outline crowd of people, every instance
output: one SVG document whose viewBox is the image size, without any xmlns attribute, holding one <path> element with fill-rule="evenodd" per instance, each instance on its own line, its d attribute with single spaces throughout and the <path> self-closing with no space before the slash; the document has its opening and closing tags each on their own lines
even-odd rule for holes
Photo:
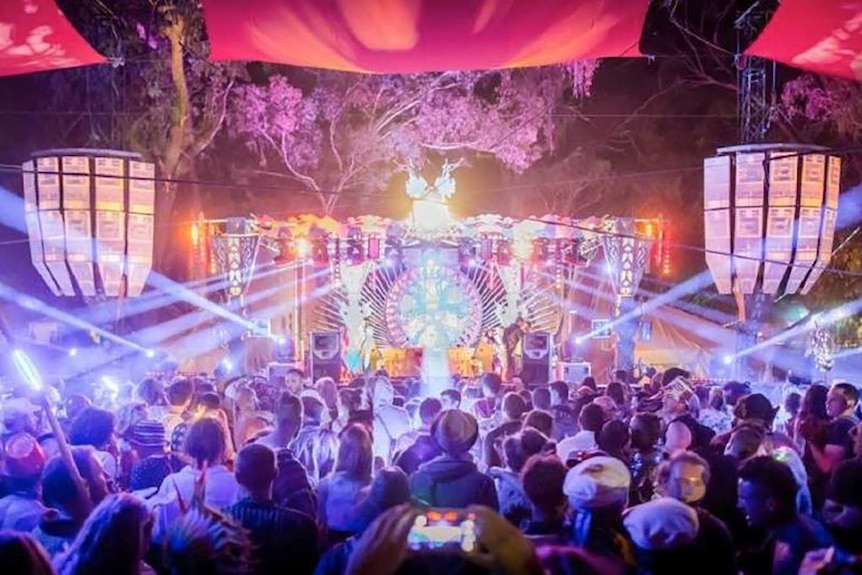
<svg viewBox="0 0 862 575">
<path fill-rule="evenodd" d="M 341 385 L 328 378 L 310 382 L 299 369 L 278 378 L 159 374 L 109 394 L 56 390 L 53 408 L 22 389 L 3 400 L 0 475 L 0 567 L 4 574 L 106 575 L 255 573 L 391 575 L 397 572 L 468 572 L 576 574 L 677 573 L 768 575 L 862 572 L 862 426 L 857 418 L 858 390 L 848 382 L 782 389 L 780 406 L 741 382 L 693 382 L 685 371 L 675 368 L 634 381 L 623 371 L 599 385 L 591 376 L 577 385 L 559 381 L 537 386 L 504 383 L 496 373 L 456 381 L 438 396 L 422 395 L 422 381 L 393 379 L 380 371 Z M 430 509 L 459 510 L 476 525 L 476 550 L 415 551 L 408 542 L 417 517 Z"/>
</svg>

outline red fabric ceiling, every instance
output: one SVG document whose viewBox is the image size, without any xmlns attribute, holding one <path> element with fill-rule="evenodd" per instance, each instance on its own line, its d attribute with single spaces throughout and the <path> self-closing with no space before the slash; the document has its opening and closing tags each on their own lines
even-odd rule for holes
<svg viewBox="0 0 862 575">
<path fill-rule="evenodd" d="M 15 75 L 105 62 L 105 58 L 99 54 L 83 39 L 66 19 L 53 0 L 0 0 L 0 76 Z"/>
<path fill-rule="evenodd" d="M 203 0 L 204 12 L 214 60 L 253 60 L 359 72 L 394 73 L 532 66 L 604 57 L 640 56 L 638 47 L 649 0 L 441 0 L 244 0 Z"/>
<path fill-rule="evenodd" d="M 763 57 L 812 72 L 858 80 L 862 80 L 862 0 L 784 0 L 763 32 L 746 53 L 750 55 Z"/>
</svg>

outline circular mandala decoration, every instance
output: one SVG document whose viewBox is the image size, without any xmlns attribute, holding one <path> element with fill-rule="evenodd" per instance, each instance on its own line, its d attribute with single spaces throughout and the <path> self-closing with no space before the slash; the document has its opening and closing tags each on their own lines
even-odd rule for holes
<svg viewBox="0 0 862 575">
<path fill-rule="evenodd" d="M 386 317 L 391 343 L 398 347 L 447 348 L 462 345 L 472 345 L 478 338 L 482 321 L 482 302 L 476 287 L 465 275 L 456 270 L 442 266 L 432 259 L 428 259 L 419 266 L 404 273 L 398 279 L 388 295 L 386 307 Z"/>
</svg>

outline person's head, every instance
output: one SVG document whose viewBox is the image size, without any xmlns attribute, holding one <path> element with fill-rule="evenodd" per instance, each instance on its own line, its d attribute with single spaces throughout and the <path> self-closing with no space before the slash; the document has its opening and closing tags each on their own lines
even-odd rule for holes
<svg viewBox="0 0 862 575">
<path fill-rule="evenodd" d="M 631 475 L 626 465 L 616 458 L 604 456 L 598 456 L 589 458 L 578 464 L 567 472 L 563 490 L 568 499 L 570 507 L 576 511 L 585 510 L 611 509 L 615 515 L 621 515 L 628 502 L 628 495 L 631 482 Z"/>
<path fill-rule="evenodd" d="M 452 457 L 459 457 L 468 452 L 478 440 L 479 428 L 476 419 L 468 413 L 458 410 L 449 410 L 442 412 L 432 425 L 431 430 L 431 436 L 444 453 Z"/>
<path fill-rule="evenodd" d="M 130 494 L 113 494 L 105 498 L 94 510 L 85 522 L 67 552 L 56 560 L 58 575 L 70 575 L 82 573 L 137 573 L 141 562 L 148 551 L 153 518 L 144 501 Z"/>
<path fill-rule="evenodd" d="M 303 371 L 296 368 L 292 368 L 286 372 L 284 380 L 286 390 L 291 393 L 297 395 L 302 391 L 305 379 L 305 375 Z"/>
<path fill-rule="evenodd" d="M 800 394 L 796 392 L 791 392 L 785 397 L 784 404 L 784 408 L 786 412 L 792 416 L 798 415 L 800 411 L 802 403 L 802 398 Z"/>
<path fill-rule="evenodd" d="M 705 496 L 710 477 L 710 468 L 708 463 L 701 457 L 695 453 L 686 451 L 677 453 L 659 467 L 657 478 L 659 489 L 662 495 L 676 499 L 685 503 L 692 504 L 702 500 Z"/>
<path fill-rule="evenodd" d="M 92 406 L 91 400 L 86 396 L 82 394 L 73 394 L 68 397 L 64 403 L 64 409 L 67 417 L 70 421 L 74 420 L 80 412 Z"/>
<path fill-rule="evenodd" d="M 605 390 L 605 395 L 611 398 L 616 404 L 616 405 L 621 407 L 626 405 L 626 391 L 624 386 L 619 379 L 608 384 Z"/>
<path fill-rule="evenodd" d="M 238 483 L 254 496 L 268 500 L 271 496 L 272 484 L 276 475 L 276 463 L 274 451 L 265 446 L 252 444 L 242 448 L 237 455 L 235 466 L 235 476 Z"/>
<path fill-rule="evenodd" d="M 503 443 L 503 450 L 507 467 L 512 471 L 519 474 L 527 460 L 532 456 L 541 452 L 548 441 L 547 437 L 537 430 L 530 428 L 506 438 Z"/>
<path fill-rule="evenodd" d="M 584 406 L 579 415 L 579 423 L 582 430 L 596 432 L 600 431 L 605 421 L 605 415 L 603 410 L 599 405 L 592 403 Z"/>
<path fill-rule="evenodd" d="M 159 380 L 154 378 L 146 378 L 139 383 L 136 390 L 137 398 L 150 406 L 162 406 L 166 404 L 167 400 L 163 383 Z"/>
<path fill-rule="evenodd" d="M 303 426 L 320 426 L 323 422 L 324 415 L 326 412 L 326 407 L 322 401 L 312 396 L 303 396 L 301 399 L 303 415 Z"/>
<path fill-rule="evenodd" d="M 823 420 L 828 419 L 826 408 L 826 404 L 829 388 L 819 384 L 815 384 L 808 387 L 804 394 L 800 411 L 800 417 L 805 418 L 811 418 Z"/>
<path fill-rule="evenodd" d="M 623 521 L 623 525 L 636 549 L 639 566 L 647 562 L 654 568 L 649 572 L 683 572 L 687 570 L 680 567 L 680 560 L 684 560 L 688 555 L 674 555 L 675 550 L 685 549 L 694 542 L 700 527 L 698 514 L 692 507 L 673 498 L 663 497 L 635 506 L 626 511 Z"/>
<path fill-rule="evenodd" d="M 484 397 L 489 398 L 495 398 L 499 395 L 503 384 L 502 379 L 497 373 L 484 373 L 480 378 L 479 382 Z"/>
<path fill-rule="evenodd" d="M 565 404 L 569 399 L 569 387 L 564 381 L 554 381 L 549 385 L 551 405 L 556 406 Z"/>
<path fill-rule="evenodd" d="M 746 425 L 737 428 L 733 431 L 725 448 L 725 454 L 730 456 L 740 462 L 756 455 L 759 451 L 765 437 L 764 432 L 760 427 L 754 426 Z"/>
<path fill-rule="evenodd" d="M 551 406 L 552 402 L 550 389 L 547 387 L 538 387 L 532 391 L 531 398 L 534 409 L 548 410 Z"/>
<path fill-rule="evenodd" d="M 395 390 L 389 378 L 381 375 L 373 378 L 371 382 L 371 390 L 374 409 L 392 405 L 395 397 Z"/>
<path fill-rule="evenodd" d="M 716 410 L 723 410 L 725 406 L 725 402 L 723 390 L 718 387 L 713 387 L 709 390 L 709 394 L 707 400 L 707 404 L 711 409 Z"/>
<path fill-rule="evenodd" d="M 28 533 L 5 530 L 0 532 L 0 565 L 3 565 L 3 575 L 54 575 L 54 570 L 48 557 L 41 545 Z"/>
<path fill-rule="evenodd" d="M 758 393 L 753 393 L 742 397 L 737 402 L 733 411 L 735 420 L 738 422 L 748 421 L 761 422 L 769 428 L 771 428 L 778 410 L 778 408 L 772 406 L 768 398 L 762 394 Z"/>
<path fill-rule="evenodd" d="M 430 430 L 431 426 L 443 409 L 442 406 L 441 401 L 432 397 L 427 397 L 420 402 L 418 412 L 422 430 Z"/>
<path fill-rule="evenodd" d="M 745 395 L 749 394 L 750 392 L 749 386 L 743 383 L 736 381 L 729 381 L 723 387 L 723 391 L 725 402 L 731 408 L 735 407 L 738 400 Z"/>
<path fill-rule="evenodd" d="M 341 432 L 340 443 L 336 457 L 335 472 L 342 473 L 353 480 L 362 481 L 369 481 L 371 478 L 373 463 L 372 440 L 370 435 L 363 425 L 351 424 Z"/>
<path fill-rule="evenodd" d="M 289 437 L 293 437 L 302 425 L 303 417 L 303 403 L 299 397 L 288 391 L 283 391 L 280 396 L 275 407 L 275 422 L 277 428 Z"/>
<path fill-rule="evenodd" d="M 381 469 L 376 473 L 368 491 L 368 496 L 354 509 L 352 522 L 348 530 L 355 533 L 362 532 L 380 515 L 391 508 L 410 501 L 410 491 L 408 477 L 402 469 L 393 466 Z"/>
<path fill-rule="evenodd" d="M 502 411 L 504 418 L 508 421 L 520 421 L 521 418 L 526 411 L 527 406 L 524 400 L 519 394 L 512 392 L 505 394 L 502 403 Z"/>
<path fill-rule="evenodd" d="M 646 451 L 655 447 L 661 437 L 662 421 L 656 414 L 645 412 L 634 414 L 630 423 L 631 441 L 631 445 L 633 449 Z"/>
<path fill-rule="evenodd" d="M 198 416 L 215 412 L 221 409 L 221 397 L 216 393 L 210 391 L 201 393 L 195 397 L 193 409 L 194 413 Z"/>
<path fill-rule="evenodd" d="M 596 442 L 599 448 L 608 454 L 618 458 L 626 458 L 628 454 L 630 435 L 628 426 L 622 420 L 612 420 L 603 424 L 602 428 L 596 435 Z"/>
<path fill-rule="evenodd" d="M 108 483 L 106 474 L 92 447 L 86 446 L 72 447 L 72 456 L 79 473 L 86 483 L 87 489 L 87 494 L 80 493 L 67 465 L 62 457 L 57 456 L 48 461 L 42 474 L 43 494 L 43 502 L 49 507 L 63 510 L 74 518 L 83 522 L 95 506 L 99 504 L 109 493 Z"/>
<path fill-rule="evenodd" d="M 597 392 L 598 389 L 596 379 L 592 376 L 585 376 L 580 385 L 580 387 L 585 387 L 589 389 L 594 392 Z"/>
<path fill-rule="evenodd" d="M 338 408 L 338 388 L 334 379 L 330 377 L 322 377 L 315 382 L 315 387 L 321 399 L 329 411 L 336 411 Z"/>
<path fill-rule="evenodd" d="M 25 492 L 29 493 L 36 492 L 39 487 L 43 470 L 46 462 L 44 454 L 36 438 L 26 433 L 20 432 L 13 435 L 8 439 L 3 447 L 4 451 L 0 470 L 7 489 L 16 492 Z"/>
<path fill-rule="evenodd" d="M 179 378 L 169 385 L 167 392 L 168 403 L 173 407 L 177 409 L 187 409 L 191 403 L 194 393 L 194 384 L 189 378 Z"/>
<path fill-rule="evenodd" d="M 443 391 L 442 390 L 440 399 L 443 410 L 460 409 L 460 406 L 462 397 L 460 392 L 456 389 L 447 389 Z"/>
<path fill-rule="evenodd" d="M 828 393 L 826 404 L 827 415 L 832 418 L 838 417 L 844 414 L 849 410 L 853 410 L 858 402 L 859 396 L 858 388 L 848 383 L 837 383 L 832 386 Z"/>
<path fill-rule="evenodd" d="M 547 437 L 551 437 L 553 434 L 553 428 L 554 420 L 552 415 L 548 412 L 535 409 L 527 413 L 522 424 L 522 429 L 532 428 L 538 430 Z"/>
<path fill-rule="evenodd" d="M 133 425 L 139 422 L 147 419 L 147 404 L 141 401 L 132 401 L 121 405 L 117 413 L 116 430 L 118 436 L 123 437 Z"/>
<path fill-rule="evenodd" d="M 823 509 L 823 517 L 828 528 L 835 538 L 838 546 L 854 553 L 862 552 L 862 491 L 860 487 L 862 483 L 862 460 L 857 459 L 846 461 L 840 464 L 833 473 L 828 486 L 826 500 Z"/>
<path fill-rule="evenodd" d="M 547 455 L 537 454 L 530 457 L 523 466 L 521 475 L 524 492 L 531 504 L 542 516 L 552 518 L 562 514 L 566 505 L 566 497 L 563 492 L 563 487 L 568 470 L 563 462 L 555 455 Z"/>
<path fill-rule="evenodd" d="M 90 445 L 100 450 L 104 450 L 111 442 L 113 438 L 115 423 L 115 416 L 109 411 L 97 408 L 88 408 L 79 413 L 72 423 L 69 433 L 69 442 L 73 445 Z"/>
<path fill-rule="evenodd" d="M 748 460 L 740 467 L 738 493 L 739 505 L 750 525 L 756 528 L 769 528 L 792 519 L 797 515 L 797 483 L 790 468 L 768 456 L 758 456 Z"/>
<path fill-rule="evenodd" d="M 225 454 L 226 438 L 222 424 L 216 419 L 209 417 L 204 417 L 193 422 L 189 427 L 185 439 L 185 452 L 196 463 L 198 467 L 219 465 L 223 463 Z"/>
</svg>

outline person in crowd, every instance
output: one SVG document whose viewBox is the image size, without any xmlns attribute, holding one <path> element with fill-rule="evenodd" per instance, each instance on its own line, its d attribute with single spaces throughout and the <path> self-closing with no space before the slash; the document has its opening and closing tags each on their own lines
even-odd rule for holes
<svg viewBox="0 0 862 575">
<path fill-rule="evenodd" d="M 279 506 L 298 511 L 312 517 L 316 517 L 318 512 L 318 504 L 316 486 L 312 486 L 305 469 L 290 449 L 281 449 L 276 452 L 277 473 L 273 485 L 273 498 Z"/>
<path fill-rule="evenodd" d="M 808 478 L 806 470 L 801 457 L 796 450 L 786 447 L 781 447 L 768 454 L 774 459 L 785 465 L 791 470 L 797 485 L 797 512 L 804 515 L 814 515 L 815 511 L 808 483 Z"/>
<path fill-rule="evenodd" d="M 794 442 L 796 441 L 795 432 L 798 419 L 802 404 L 802 396 L 796 392 L 792 392 L 787 394 L 784 400 L 781 412 L 780 422 L 777 422 L 777 430 L 781 431 L 790 437 Z"/>
<path fill-rule="evenodd" d="M 430 433 L 444 454 L 420 466 L 410 478 L 410 487 L 412 496 L 430 506 L 442 507 L 465 508 L 471 505 L 486 505 L 494 509 L 498 508 L 498 499 L 493 479 L 479 471 L 469 457 L 469 452 L 476 442 L 479 435 L 478 423 L 472 415 L 457 410 L 443 411 L 432 426 Z"/>
<path fill-rule="evenodd" d="M 85 486 L 77 485 L 64 459 L 58 456 L 48 461 L 42 475 L 43 493 L 43 501 L 49 508 L 41 518 L 38 526 L 33 532 L 34 536 L 45 549 L 51 558 L 67 550 L 92 511 L 110 492 L 106 475 L 92 447 L 88 446 L 72 447 L 72 457 L 79 474 L 85 482 Z"/>
<path fill-rule="evenodd" d="M 482 398 L 477 401 L 473 404 L 473 413 L 480 424 L 483 428 L 486 424 L 490 427 L 495 423 L 494 418 L 500 406 L 503 383 L 502 378 L 495 373 L 485 373 L 479 379 L 479 385 L 482 391 Z"/>
<path fill-rule="evenodd" d="M 158 488 L 167 476 L 180 470 L 186 464 L 179 455 L 166 450 L 165 431 L 163 423 L 155 420 L 148 420 L 137 423 L 127 434 L 127 441 L 134 456 L 134 462 L 129 474 L 128 488 L 132 491 L 141 491 Z"/>
<path fill-rule="evenodd" d="M 823 441 L 815 441 L 811 443 L 811 452 L 815 463 L 822 472 L 829 474 L 843 461 L 853 457 L 853 441 L 850 432 L 859 422 L 854 413 L 859 397 L 859 393 L 856 387 L 848 383 L 836 383 L 829 391 L 826 403 L 826 410 L 830 420 L 824 431 Z"/>
<path fill-rule="evenodd" d="M 68 550 L 57 558 L 55 564 L 58 575 L 86 575 L 90 574 L 143 575 L 154 574 L 152 568 L 144 562 L 150 541 L 152 526 L 152 518 L 149 510 L 142 500 L 129 494 L 113 494 L 105 498 L 94 510 L 82 527 Z"/>
<path fill-rule="evenodd" d="M 697 398 L 691 385 L 686 379 L 679 377 L 672 380 L 663 391 L 663 416 L 667 424 L 665 435 L 665 450 L 670 453 L 691 449 L 698 452 L 708 449 L 715 434 L 713 430 L 699 423 L 697 419 L 699 407 Z"/>
<path fill-rule="evenodd" d="M 622 461 L 628 465 L 630 462 L 630 436 L 629 427 L 622 421 L 617 419 L 605 423 L 602 428 L 596 435 L 596 441 L 598 449 L 606 454 L 616 458 Z"/>
<path fill-rule="evenodd" d="M 410 499 L 409 487 L 407 475 L 398 467 L 388 467 L 380 470 L 376 475 L 365 497 L 357 507 L 350 530 L 360 535 L 380 516 L 388 510 L 407 503 Z M 324 554 L 315 571 L 315 575 L 341 575 L 346 572 L 348 561 L 356 547 L 359 535 L 355 535 L 342 542 L 337 544 Z"/>
<path fill-rule="evenodd" d="M 522 426 L 522 431 L 528 428 L 532 428 L 539 431 L 548 438 L 552 437 L 553 433 L 554 420 L 552 415 L 548 412 L 535 409 L 525 415 Z"/>
<path fill-rule="evenodd" d="M 795 431 L 793 435 L 796 445 L 802 450 L 803 458 L 809 478 L 809 485 L 814 503 L 818 509 L 822 506 L 830 475 L 822 470 L 815 458 L 814 451 L 814 443 L 823 448 L 825 438 L 830 421 L 826 406 L 829 388 L 823 385 L 815 384 L 808 387 L 804 394 Z"/>
<path fill-rule="evenodd" d="M 187 414 L 186 413 L 192 402 L 194 391 L 194 387 L 192 381 L 186 378 L 180 378 L 175 381 L 168 387 L 167 392 L 168 407 L 166 412 L 162 421 L 164 425 L 166 434 L 166 440 L 170 442 L 177 426 L 186 421 Z"/>
<path fill-rule="evenodd" d="M 315 382 L 315 387 L 321 400 L 324 404 L 326 410 L 323 424 L 336 433 L 340 432 L 343 427 L 339 424 L 341 415 L 339 407 L 339 400 L 338 387 L 334 379 L 330 377 L 322 377 Z"/>
<path fill-rule="evenodd" d="M 725 403 L 728 409 L 733 410 L 736 405 L 738 400 L 744 396 L 750 394 L 751 390 L 748 384 L 736 381 L 729 381 L 723 387 L 723 392 Z"/>
<path fill-rule="evenodd" d="M 631 456 L 630 469 L 632 477 L 630 497 L 631 504 L 635 505 L 649 501 L 654 497 L 655 472 L 663 458 L 662 450 L 658 448 L 658 442 L 661 436 L 661 419 L 653 413 L 637 413 L 630 422 L 631 447 Z"/>
<path fill-rule="evenodd" d="M 230 517 L 202 504 L 200 493 L 187 510 L 171 524 L 163 548 L 166 567 L 162 570 L 175 575 L 221 574 L 240 574 L 251 573 L 253 569 L 252 560 L 253 545 L 248 531 Z"/>
<path fill-rule="evenodd" d="M 148 377 L 142 380 L 138 385 L 135 391 L 136 398 L 145 403 L 147 407 L 147 417 L 154 419 L 161 420 L 167 412 L 168 407 L 168 403 L 164 385 L 160 379 Z"/>
<path fill-rule="evenodd" d="M 826 527 L 834 539 L 835 547 L 843 556 L 862 556 L 862 489 L 862 461 L 856 459 L 840 463 L 833 473 L 828 486 L 827 495 L 822 514 Z"/>
<path fill-rule="evenodd" d="M 697 570 L 710 567 L 704 557 L 698 555 L 695 542 L 699 528 L 698 516 L 691 507 L 672 498 L 661 498 L 630 508 L 624 517 L 624 526 L 635 548 L 637 573 L 649 575 L 674 575 L 686 570 L 685 565 L 692 569 L 697 565 Z"/>
<path fill-rule="evenodd" d="M 402 435 L 410 431 L 410 421 L 406 410 L 393 404 L 394 396 L 394 389 L 388 377 L 382 376 L 376 376 L 372 382 L 373 436 L 374 456 L 385 465 L 389 464 L 394 454 L 396 442 Z"/>
<path fill-rule="evenodd" d="M 779 408 L 773 406 L 767 397 L 759 393 L 752 393 L 739 399 L 734 409 L 734 430 L 744 427 L 753 427 L 762 431 L 764 436 L 764 451 L 769 452 L 780 447 L 797 448 L 788 435 L 774 431 L 774 424 Z M 725 437 L 716 437 L 714 441 L 718 445 Z"/>
<path fill-rule="evenodd" d="M 662 496 L 674 499 L 691 506 L 696 512 L 698 526 L 695 539 L 691 541 L 697 556 L 703 558 L 702 565 L 704 574 L 733 575 L 737 573 L 734 562 L 734 545 L 730 531 L 722 521 L 700 506 L 706 494 L 710 476 L 710 467 L 706 460 L 692 452 L 679 452 L 661 465 L 657 473 L 658 489 Z"/>
<path fill-rule="evenodd" d="M 483 462 L 487 468 L 502 466 L 501 456 L 502 444 L 506 438 L 520 431 L 522 424 L 522 418 L 527 409 L 523 398 L 518 393 L 510 392 L 504 396 L 501 406 L 502 419 L 500 424 L 487 432 L 483 441 Z"/>
<path fill-rule="evenodd" d="M 0 471 L 8 494 L 0 500 L 0 529 L 9 529 L 30 532 L 37 527 L 42 516 L 47 511 L 41 501 L 41 476 L 46 462 L 41 448 L 34 436 L 21 432 L 12 436 L 5 442 L 2 464 Z"/>
<path fill-rule="evenodd" d="M 580 430 L 574 436 L 565 438 L 557 444 L 557 453 L 560 458 L 565 461 L 569 459 L 572 454 L 583 453 L 587 453 L 597 448 L 596 435 L 601 429 L 605 422 L 605 417 L 604 412 L 601 407 L 593 403 L 589 403 L 582 408 L 579 417 L 579 424 Z"/>
<path fill-rule="evenodd" d="M 252 573 L 259 575 L 291 572 L 303 575 L 311 575 L 318 560 L 318 541 L 316 524 L 311 517 L 290 509 L 281 508 L 272 500 L 272 486 L 276 473 L 276 458 L 271 449 L 261 445 L 251 445 L 242 449 L 238 454 L 235 471 L 237 481 L 242 489 L 242 498 L 226 510 L 227 514 L 248 531 L 253 545 Z"/>
<path fill-rule="evenodd" d="M 295 395 L 300 395 L 305 385 L 306 377 L 305 373 L 301 369 L 293 368 L 286 372 L 284 380 L 284 384 L 286 391 Z"/>
<path fill-rule="evenodd" d="M 530 518 L 520 524 L 524 532 L 536 543 L 564 543 L 568 538 L 568 529 L 566 523 L 567 500 L 563 492 L 563 487 L 568 470 L 560 459 L 555 455 L 536 454 L 530 457 L 523 466 L 521 475 L 524 493 L 530 505 Z"/>
<path fill-rule="evenodd" d="M 123 405 L 119 409 L 115 431 L 118 438 L 119 464 L 117 483 L 121 488 L 128 488 L 132 466 L 140 458 L 131 443 L 132 430 L 140 423 L 148 419 L 147 405 L 141 401 L 132 401 Z M 163 436 L 160 442 L 164 443 Z"/>
<path fill-rule="evenodd" d="M 576 413 L 569 402 L 569 385 L 562 381 L 554 381 L 549 385 L 551 406 L 549 410 L 554 419 L 554 432 L 552 438 L 558 442 L 567 437 L 574 436 L 578 430 L 578 418 Z"/>
<path fill-rule="evenodd" d="M 797 513 L 797 485 L 790 468 L 768 456 L 759 456 L 748 460 L 740 467 L 738 493 L 740 506 L 750 526 L 766 534 L 760 544 L 751 549 L 744 549 L 740 557 L 740 569 L 744 575 L 774 574 L 779 575 L 796 575 L 805 555 L 809 551 L 831 546 L 832 538 L 824 527 L 813 519 Z"/>
<path fill-rule="evenodd" d="M 120 473 L 114 440 L 115 416 L 109 411 L 97 408 L 89 408 L 84 410 L 73 420 L 69 434 L 69 444 L 74 445 L 89 445 L 96 449 L 96 454 L 112 481 L 116 481 Z"/>
<path fill-rule="evenodd" d="M 419 406 L 418 412 L 419 428 L 413 432 L 406 434 L 399 439 L 397 450 L 394 458 L 394 464 L 403 470 L 406 474 L 411 475 L 423 464 L 443 454 L 430 434 L 431 426 L 442 411 L 442 402 L 434 398 L 429 397 L 422 400 Z"/>
<path fill-rule="evenodd" d="M 35 539 L 26 532 L 10 531 L 0 531 L 0 562 L 4 575 L 55 575 L 55 572 L 45 552 Z"/>
<path fill-rule="evenodd" d="M 312 485 L 318 484 L 321 478 L 329 474 L 334 465 L 338 442 L 336 434 L 322 425 L 326 414 L 326 407 L 323 402 L 314 397 L 305 396 L 301 398 L 303 409 L 303 425 L 291 443 L 291 449 L 308 474 Z"/>
<path fill-rule="evenodd" d="M 460 409 L 462 399 L 461 392 L 456 389 L 447 389 L 442 391 L 440 396 L 441 406 L 441 410 L 445 410 Z"/>
<path fill-rule="evenodd" d="M 580 463 L 568 471 L 563 487 L 563 491 L 568 500 L 571 511 L 572 532 L 570 543 L 602 556 L 614 557 L 629 564 L 633 562 L 632 549 L 623 529 L 622 516 L 627 504 L 631 478 L 628 468 L 620 460 L 607 456 L 594 456 Z"/>
<path fill-rule="evenodd" d="M 159 511 L 159 522 L 155 531 L 157 541 L 161 541 L 172 522 L 181 514 L 182 508 L 192 500 L 197 482 L 201 481 L 201 475 L 205 475 L 206 492 L 204 502 L 210 507 L 220 510 L 232 505 L 238 498 L 239 486 L 234 476 L 225 465 L 225 432 L 221 423 L 211 418 L 202 418 L 191 424 L 186 439 L 186 454 L 192 463 L 169 475 L 164 479 L 154 499 L 154 504 Z"/>
<path fill-rule="evenodd" d="M 500 513 L 515 526 L 519 525 L 530 517 L 530 505 L 524 493 L 521 478 L 522 469 L 528 458 L 543 451 L 548 442 L 548 438 L 535 429 L 527 429 L 506 438 L 503 444 L 503 450 L 505 467 L 489 467 L 488 474 L 494 479 L 497 492 Z"/>
<path fill-rule="evenodd" d="M 350 535 L 350 525 L 353 509 L 359 501 L 363 490 L 371 483 L 374 457 L 371 437 L 363 426 L 356 424 L 351 424 L 342 432 L 334 471 L 328 476 L 322 479 L 318 487 L 318 510 L 317 517 L 320 525 L 328 530 L 329 541 L 340 541 Z"/>
<path fill-rule="evenodd" d="M 533 389 L 531 396 L 531 402 L 534 409 L 548 411 L 551 406 L 551 397 L 550 388 L 543 386 Z"/>
<path fill-rule="evenodd" d="M 63 403 L 63 410 L 58 419 L 64 431 L 68 434 L 71 424 L 80 412 L 88 408 L 92 407 L 92 400 L 88 397 L 79 393 L 75 393 L 68 396 Z M 4 418 L 6 407 L 4 406 Z"/>
<path fill-rule="evenodd" d="M 292 443 L 302 425 L 303 417 L 303 404 L 300 398 L 288 391 L 284 391 L 279 397 L 275 409 L 275 427 L 271 433 L 257 440 L 256 443 L 270 448 L 276 451 L 286 448 Z"/>
<path fill-rule="evenodd" d="M 730 430 L 732 425 L 732 418 L 725 407 L 725 401 L 723 391 L 720 387 L 713 387 L 699 386 L 698 390 L 703 389 L 706 397 L 701 402 L 702 407 L 698 419 L 701 424 L 711 429 L 717 434 L 721 434 Z"/>
</svg>

